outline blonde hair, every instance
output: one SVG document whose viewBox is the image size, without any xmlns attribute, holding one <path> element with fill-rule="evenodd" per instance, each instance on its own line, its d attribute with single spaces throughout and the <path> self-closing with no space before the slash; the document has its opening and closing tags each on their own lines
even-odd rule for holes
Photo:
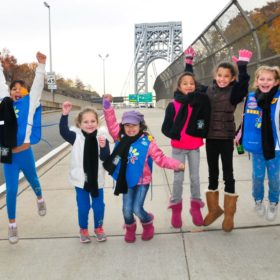
<svg viewBox="0 0 280 280">
<path fill-rule="evenodd" d="M 280 81 L 280 68 L 277 66 L 272 66 L 264 65 L 259 67 L 258 67 L 256 71 L 255 72 L 255 82 L 258 79 L 262 72 L 270 72 L 274 74 L 274 77 L 276 81 Z"/>
<path fill-rule="evenodd" d="M 78 127 L 79 128 L 82 121 L 83 115 L 86 113 L 93 113 L 95 115 L 98 125 L 99 123 L 99 119 L 97 111 L 92 107 L 86 107 L 80 111 L 75 119 L 75 123 L 76 127 Z"/>
</svg>

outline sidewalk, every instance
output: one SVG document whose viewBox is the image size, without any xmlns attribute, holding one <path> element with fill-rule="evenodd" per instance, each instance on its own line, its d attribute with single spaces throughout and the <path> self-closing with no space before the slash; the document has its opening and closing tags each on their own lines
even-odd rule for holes
<svg viewBox="0 0 280 280">
<path fill-rule="evenodd" d="M 152 198 L 149 190 L 145 208 L 155 214 L 155 237 L 150 241 L 141 241 L 141 226 L 138 222 L 137 240 L 133 245 L 123 241 L 122 197 L 113 196 L 111 177 L 106 179 L 105 198 L 106 207 L 104 228 L 108 236 L 107 242 L 99 243 L 94 240 L 89 244 L 80 244 L 79 239 L 79 229 L 77 223 L 75 192 L 68 182 L 69 147 L 62 153 L 39 170 L 40 178 L 48 210 L 46 217 L 38 216 L 34 194 L 24 181 L 21 185 L 17 208 L 17 221 L 20 239 L 19 243 L 11 246 L 7 240 L 7 222 L 5 202 L 3 197 L 0 201 L 0 279 L 42 280 L 85 279 L 104 280 L 108 279 L 155 280 L 201 280 L 238 279 L 273 280 L 279 279 L 280 271 L 279 259 L 280 251 L 280 216 L 272 223 L 258 217 L 253 210 L 254 205 L 251 195 L 251 163 L 246 155 L 234 155 L 236 189 L 239 196 L 237 211 L 235 218 L 235 231 L 225 234 L 221 229 L 222 218 L 207 227 L 197 227 L 192 224 L 189 212 L 189 197 L 188 170 L 185 175 L 183 226 L 181 230 L 171 229 L 170 222 L 171 212 L 167 208 L 172 185 L 173 171 L 160 169 L 154 163 Z M 164 111 L 157 109 L 141 109 L 151 132 L 155 137 L 157 143 L 167 155 L 171 154 L 169 140 L 161 134 L 160 129 Z M 201 190 L 205 201 L 204 191 L 207 187 L 207 162 L 204 148 L 201 148 Z M 90 216 L 90 228 L 92 228 L 92 217 Z M 205 206 L 204 215 L 208 211 Z"/>
</svg>

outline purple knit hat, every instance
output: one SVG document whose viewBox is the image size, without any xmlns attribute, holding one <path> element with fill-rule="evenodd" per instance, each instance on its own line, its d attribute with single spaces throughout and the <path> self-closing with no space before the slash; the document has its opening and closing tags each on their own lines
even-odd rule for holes
<svg viewBox="0 0 280 280">
<path fill-rule="evenodd" d="M 122 118 L 122 124 L 139 124 L 144 121 L 144 115 L 139 112 L 135 111 L 126 111 L 128 112 L 124 112 Z"/>
</svg>

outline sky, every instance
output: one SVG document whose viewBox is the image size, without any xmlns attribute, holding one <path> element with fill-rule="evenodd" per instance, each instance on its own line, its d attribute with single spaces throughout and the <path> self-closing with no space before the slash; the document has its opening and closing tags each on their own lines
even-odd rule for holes
<svg viewBox="0 0 280 280">
<path fill-rule="evenodd" d="M 103 61 L 99 56 L 109 55 L 105 62 L 105 91 L 115 96 L 120 96 L 124 94 L 133 93 L 133 77 L 129 74 L 134 58 L 134 24 L 177 21 L 182 21 L 183 49 L 187 48 L 207 27 L 210 23 L 228 4 L 231 0 L 218 0 L 212 1 L 206 0 L 184 1 L 178 0 L 174 1 L 144 0 L 138 1 L 128 0 L 48 0 L 47 2 L 50 6 L 51 24 L 52 68 L 55 73 L 67 78 L 74 80 L 78 77 L 87 86 L 89 85 L 100 94 L 104 92 L 103 81 Z M 0 2 L 0 50 L 7 48 L 17 59 L 19 63 L 30 63 L 36 61 L 36 52 L 41 51 L 49 57 L 49 11 L 40 0 L 9 0 Z M 155 62 L 157 75 L 161 73 L 169 64 L 165 61 L 157 61 Z M 50 70 L 50 60 L 48 60 L 46 70 Z M 127 77 L 131 77 L 130 82 L 126 83 Z M 152 81 L 148 87 L 152 87 Z M 151 76 L 152 80 L 156 79 Z"/>
</svg>

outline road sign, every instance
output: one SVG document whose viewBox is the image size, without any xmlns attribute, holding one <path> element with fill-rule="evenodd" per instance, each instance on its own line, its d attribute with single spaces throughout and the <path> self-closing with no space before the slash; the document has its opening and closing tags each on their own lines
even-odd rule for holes
<svg viewBox="0 0 280 280">
<path fill-rule="evenodd" d="M 147 93 L 131 94 L 129 94 L 129 102 L 147 103 L 152 103 L 152 92 L 147 92 Z"/>
<path fill-rule="evenodd" d="M 53 85 L 48 85 L 48 89 L 51 89 L 56 90 L 57 89 L 57 85 L 55 84 Z"/>
<path fill-rule="evenodd" d="M 48 89 L 57 89 L 56 81 L 55 77 L 55 73 L 54 72 L 50 73 L 51 72 L 47 73 L 47 79 Z"/>
</svg>

